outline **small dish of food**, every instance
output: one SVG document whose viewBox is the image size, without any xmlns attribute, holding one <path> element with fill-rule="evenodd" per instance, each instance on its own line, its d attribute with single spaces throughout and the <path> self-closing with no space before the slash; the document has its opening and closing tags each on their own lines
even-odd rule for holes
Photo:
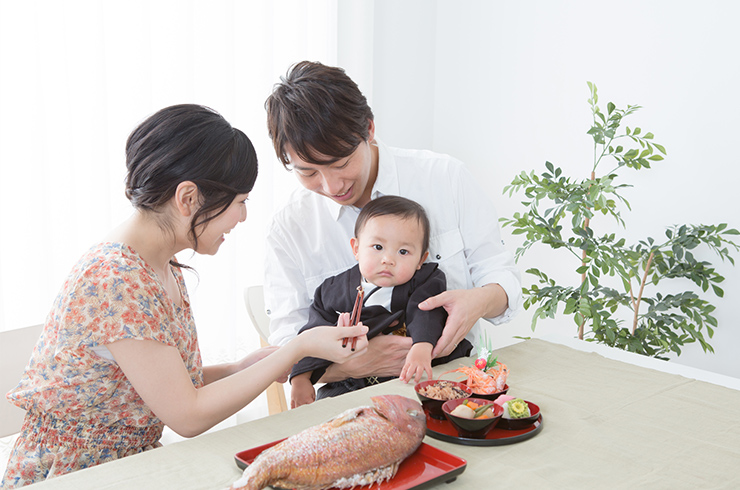
<svg viewBox="0 0 740 490">
<path fill-rule="evenodd" d="M 464 384 L 458 382 L 446 380 L 426 380 L 415 385 L 415 391 L 425 411 L 433 418 L 440 420 L 446 420 L 441 406 L 448 400 L 455 400 L 467 398 L 471 396 L 472 390 Z"/>
<path fill-rule="evenodd" d="M 502 417 L 497 428 L 512 430 L 518 430 L 526 428 L 533 424 L 537 420 L 540 415 L 540 410 L 539 406 L 531 402 L 511 396 L 504 395 L 497 398 L 494 403 L 502 408 Z"/>
<path fill-rule="evenodd" d="M 509 388 L 509 384 L 504 384 L 503 390 L 490 393 L 482 393 L 472 390 L 472 396 L 485 399 L 492 401 L 496 400 L 499 396 L 504 395 L 508 392 Z M 467 381 L 463 381 L 462 383 L 467 385 Z"/>
<path fill-rule="evenodd" d="M 497 356 L 494 355 L 491 349 L 490 342 L 485 336 L 485 342 L 481 341 L 481 343 L 478 347 L 479 356 L 475 361 L 473 366 L 461 366 L 455 369 L 448 371 L 442 374 L 455 373 L 465 375 L 467 379 L 461 382 L 471 388 L 474 397 L 494 400 L 499 396 L 507 393 L 509 387 L 507 383 L 507 379 L 509 375 L 509 369 L 507 365 L 499 361 Z"/>
<path fill-rule="evenodd" d="M 442 409 L 445 416 L 456 429 L 460 437 L 466 438 L 483 439 L 499 422 L 503 413 L 503 408 L 499 405 L 494 404 L 490 400 L 478 398 L 464 398 L 466 399 L 450 400 L 443 404 Z"/>
</svg>

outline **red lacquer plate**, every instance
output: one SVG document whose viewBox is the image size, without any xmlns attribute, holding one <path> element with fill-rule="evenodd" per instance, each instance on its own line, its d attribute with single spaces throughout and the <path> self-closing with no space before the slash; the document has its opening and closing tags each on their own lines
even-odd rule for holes
<svg viewBox="0 0 740 490">
<path fill-rule="evenodd" d="M 497 424 L 483 439 L 479 439 L 460 437 L 454 426 L 447 420 L 438 420 L 431 417 L 427 413 L 427 428 L 426 435 L 433 438 L 444 441 L 463 445 L 478 446 L 489 446 L 506 445 L 520 442 L 533 437 L 539 433 L 542 429 L 542 416 L 541 413 L 534 422 L 527 426 L 516 430 L 499 428 Z"/>
<path fill-rule="evenodd" d="M 421 489 L 440 483 L 448 483 L 454 481 L 458 475 L 464 472 L 467 462 L 463 459 L 424 443 L 416 451 L 402 462 L 395 477 L 378 485 L 373 484 L 372 489 L 395 490 Z M 270 443 L 240 452 L 235 455 L 235 462 L 239 468 L 244 469 L 264 450 L 282 441 L 278 440 Z"/>
</svg>

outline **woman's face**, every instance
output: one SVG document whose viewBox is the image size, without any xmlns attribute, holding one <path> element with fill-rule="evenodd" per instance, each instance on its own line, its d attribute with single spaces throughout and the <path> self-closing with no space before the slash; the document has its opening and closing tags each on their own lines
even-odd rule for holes
<svg viewBox="0 0 740 490">
<path fill-rule="evenodd" d="M 247 216 L 246 203 L 249 194 L 238 194 L 230 205 L 222 214 L 195 229 L 198 234 L 198 240 L 196 252 L 206 255 L 214 255 L 225 240 L 225 236 L 239 223 L 245 221 Z"/>
</svg>

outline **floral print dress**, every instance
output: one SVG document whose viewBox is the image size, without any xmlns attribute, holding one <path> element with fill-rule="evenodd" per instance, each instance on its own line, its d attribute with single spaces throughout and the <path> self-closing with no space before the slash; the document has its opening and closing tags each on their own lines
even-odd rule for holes
<svg viewBox="0 0 740 490">
<path fill-rule="evenodd" d="M 120 339 L 154 340 L 177 348 L 196 388 L 203 385 L 202 364 L 196 332 L 183 277 L 179 268 L 172 267 L 183 301 L 181 308 L 172 302 L 154 271 L 134 250 L 122 243 L 102 243 L 91 248 L 74 267 L 55 302 L 20 383 L 5 396 L 9 401 L 27 411 L 22 429 L 13 449 L 0 488 L 15 488 L 160 446 L 163 424 L 141 399 L 104 346 Z"/>
</svg>

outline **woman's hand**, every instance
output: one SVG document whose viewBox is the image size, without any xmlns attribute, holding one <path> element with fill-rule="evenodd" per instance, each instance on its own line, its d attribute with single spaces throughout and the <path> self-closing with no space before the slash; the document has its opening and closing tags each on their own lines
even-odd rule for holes
<svg viewBox="0 0 740 490">
<path fill-rule="evenodd" d="M 360 322 L 359 325 L 338 327 L 330 326 L 315 327 L 302 332 L 290 342 L 298 342 L 300 348 L 303 355 L 325 359 L 334 363 L 342 363 L 354 358 L 362 356 L 368 348 L 368 340 L 366 334 L 369 329 Z"/>
<path fill-rule="evenodd" d="M 450 354 L 465 337 L 479 319 L 485 317 L 497 317 L 505 311 L 508 305 L 508 298 L 502 287 L 497 284 L 489 284 L 485 286 L 466 290 L 459 289 L 447 291 L 427 299 L 419 304 L 419 308 L 427 311 L 441 306 L 447 311 L 448 316 L 442 336 L 437 342 L 432 354 L 433 358 L 442 357 Z"/>
</svg>

